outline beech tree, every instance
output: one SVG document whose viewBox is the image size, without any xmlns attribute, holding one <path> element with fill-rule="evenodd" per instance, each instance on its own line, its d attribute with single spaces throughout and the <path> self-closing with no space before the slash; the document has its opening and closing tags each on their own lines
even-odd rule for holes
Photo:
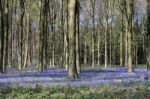
<svg viewBox="0 0 150 99">
<path fill-rule="evenodd" d="M 76 28 L 77 24 L 76 23 L 76 16 L 78 8 L 76 8 L 77 6 L 77 0 L 69 0 L 68 3 L 68 24 L 69 28 L 68 26 L 69 40 L 69 66 L 68 77 L 72 78 L 76 78 L 78 77 L 77 66 L 76 61 L 77 53 L 79 52 L 76 52 L 76 44 L 77 46 L 76 41 L 76 35 L 77 37 L 76 33 L 77 35 Z"/>
<path fill-rule="evenodd" d="M 4 19 L 5 21 L 5 12 L 4 7 L 5 9 L 4 2 L 1 0 L 0 1 L 0 13 L 1 17 L 0 15 L 1 19 L 1 26 L 0 24 L 1 28 L 1 57 L 0 66 L 1 64 L 0 69 L 2 73 L 4 73 L 6 68 L 6 66 L 4 64 L 4 45 L 5 41 L 4 43 L 5 39 L 4 41 L 5 37 L 5 24 L 4 26 L 5 22 Z"/>
<path fill-rule="evenodd" d="M 147 49 L 146 47 L 147 60 L 147 68 L 149 71 L 150 67 L 150 43 L 149 45 L 150 39 L 150 0 L 147 0 L 148 5 L 147 6 L 147 28 L 146 39 L 146 43 Z"/>
<path fill-rule="evenodd" d="M 126 30 L 128 41 L 128 72 L 133 72 L 133 65 L 132 61 L 133 63 L 132 56 L 133 52 L 132 51 L 132 43 L 133 39 L 132 41 L 133 31 L 133 22 L 132 24 L 133 20 L 133 16 L 134 12 L 133 13 L 134 9 L 134 0 L 130 1 L 132 0 L 126 0 L 126 15 L 127 25 L 126 23 L 127 32 Z"/>
</svg>

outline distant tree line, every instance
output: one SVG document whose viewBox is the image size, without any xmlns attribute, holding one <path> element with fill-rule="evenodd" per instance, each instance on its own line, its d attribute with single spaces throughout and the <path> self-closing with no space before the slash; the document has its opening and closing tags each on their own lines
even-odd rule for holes
<svg viewBox="0 0 150 99">
<path fill-rule="evenodd" d="M 119 66 L 128 66 L 128 72 L 133 72 L 135 67 L 139 64 L 145 64 L 150 65 L 150 47 L 149 43 L 150 35 L 150 1 L 146 0 L 142 1 L 143 6 L 139 6 L 138 2 L 142 2 L 139 0 L 0 0 L 0 66 L 0 70 L 2 73 L 6 73 L 8 68 L 17 68 L 22 69 L 28 67 L 35 67 L 42 71 L 43 71 L 50 67 L 56 67 L 65 68 L 68 72 L 68 76 L 71 78 L 77 78 L 80 74 L 81 67 L 106 67 L 104 68 Z"/>
</svg>

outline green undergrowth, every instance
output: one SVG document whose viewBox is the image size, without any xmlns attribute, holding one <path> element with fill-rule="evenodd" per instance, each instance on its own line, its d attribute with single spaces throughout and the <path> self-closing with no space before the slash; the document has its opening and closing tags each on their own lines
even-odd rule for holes
<svg viewBox="0 0 150 99">
<path fill-rule="evenodd" d="M 35 88 L 29 87 L 6 87 L 0 88 L 0 99 L 150 99 L 150 83 L 138 83 L 134 84 L 131 84 L 127 86 L 114 84 L 108 84 L 96 86 L 79 86 L 81 87 L 73 86 L 54 86 L 44 87 L 46 88 L 37 85 Z"/>
</svg>

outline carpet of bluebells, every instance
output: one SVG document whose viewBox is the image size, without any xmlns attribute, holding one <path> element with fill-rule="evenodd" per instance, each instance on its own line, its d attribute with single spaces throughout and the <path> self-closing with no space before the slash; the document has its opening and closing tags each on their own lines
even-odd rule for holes
<svg viewBox="0 0 150 99">
<path fill-rule="evenodd" d="M 138 68 L 134 70 L 134 73 L 128 73 L 128 72 L 127 68 L 123 67 L 121 68 L 102 69 L 98 68 L 94 69 L 88 68 L 82 70 L 79 79 L 71 80 L 67 78 L 67 71 L 61 69 L 55 68 L 50 68 L 44 72 L 40 72 L 36 69 L 32 68 L 28 68 L 21 70 L 13 69 L 9 69 L 7 73 L 8 74 L 0 74 L 0 99 L 150 99 L 150 72 L 149 72 L 144 68 Z M 145 78 L 147 79 L 142 79 Z"/>
<path fill-rule="evenodd" d="M 134 70 L 134 73 L 128 73 L 128 72 L 127 68 L 124 67 L 120 68 L 102 69 L 99 68 L 95 69 L 83 69 L 79 78 L 80 79 L 70 80 L 67 77 L 67 71 L 53 68 L 49 68 L 49 69 L 43 72 L 39 72 L 38 70 L 29 68 L 22 70 L 18 70 L 14 69 L 8 70 L 8 73 L 6 74 L 0 74 L 0 85 L 3 86 L 24 86 L 22 87 L 30 86 L 34 87 L 38 85 L 44 87 L 56 85 L 56 86 L 58 85 L 67 86 L 65 85 L 74 86 L 85 86 L 83 85 L 91 86 L 100 85 L 110 83 L 115 83 L 113 84 L 119 83 L 123 83 L 121 84 L 128 85 L 129 83 L 142 82 L 148 82 L 150 81 L 149 79 L 145 80 L 143 80 L 141 79 L 141 75 L 144 75 L 150 78 L 150 72 L 146 72 L 148 71 L 144 68 L 138 68 Z"/>
</svg>

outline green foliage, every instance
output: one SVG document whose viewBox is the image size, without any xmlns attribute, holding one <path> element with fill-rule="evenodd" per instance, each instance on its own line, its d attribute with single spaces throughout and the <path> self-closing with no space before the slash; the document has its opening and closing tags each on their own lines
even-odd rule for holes
<svg viewBox="0 0 150 99">
<path fill-rule="evenodd" d="M 150 84 L 148 83 L 138 83 L 134 84 L 131 84 L 127 87 L 120 85 L 121 86 L 106 84 L 108 85 L 92 86 L 82 86 L 78 87 L 68 86 L 52 86 L 44 88 L 41 88 L 43 87 L 37 85 L 35 88 L 29 87 L 12 87 L 0 88 L 0 99 L 117 99 L 115 98 L 120 99 L 149 99 L 150 97 Z"/>
</svg>

